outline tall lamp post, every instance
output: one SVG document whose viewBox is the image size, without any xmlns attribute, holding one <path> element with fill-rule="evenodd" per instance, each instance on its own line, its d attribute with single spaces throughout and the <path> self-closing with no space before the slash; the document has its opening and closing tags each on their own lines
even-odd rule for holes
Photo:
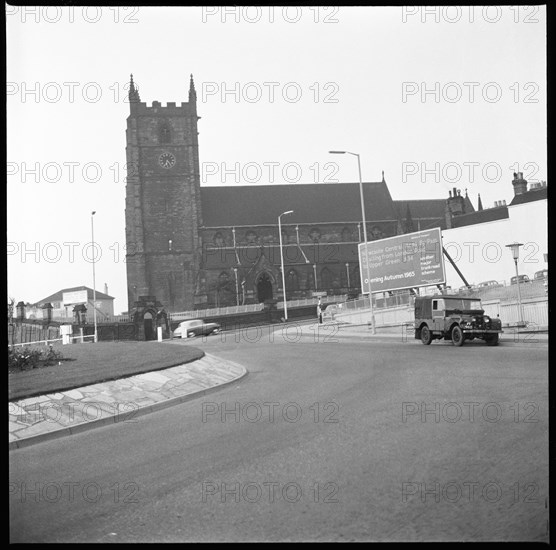
<svg viewBox="0 0 556 550">
<path fill-rule="evenodd" d="M 523 315 L 521 297 L 519 276 L 518 269 L 519 247 L 524 245 L 521 243 L 515 242 L 510 244 L 506 245 L 511 251 L 515 266 L 516 277 L 517 293 L 518 297 L 519 321 L 518 325 L 523 327 Z"/>
<path fill-rule="evenodd" d="M 284 317 L 285 321 L 288 319 L 287 314 L 287 302 L 286 297 L 285 276 L 284 267 L 282 242 L 281 221 L 281 216 L 290 214 L 295 211 L 292 210 L 281 213 L 278 217 L 279 235 L 280 252 L 282 277 L 283 291 Z"/>
<path fill-rule="evenodd" d="M 376 334 L 375 319 L 374 312 L 371 289 L 371 282 L 368 257 L 367 252 L 367 234 L 365 210 L 364 202 L 363 187 L 361 169 L 360 158 L 359 154 L 347 151 L 329 151 L 330 154 L 349 154 L 357 157 L 359 176 L 359 183 L 362 218 L 364 243 L 364 247 L 366 262 L 366 268 L 370 306 L 372 330 L 372 334 Z M 363 284 L 362 286 L 362 293 L 363 291 Z"/>
<path fill-rule="evenodd" d="M 94 340 L 95 344 L 98 340 L 97 329 L 96 302 L 96 291 L 95 268 L 95 255 L 94 228 L 94 216 L 96 213 L 96 211 L 91 211 L 91 231 L 93 250 L 93 260 L 92 264 L 93 270 L 93 308 L 94 330 Z"/>
<path fill-rule="evenodd" d="M 239 296 L 238 277 L 238 270 L 235 266 L 233 269 L 235 275 L 236 291 L 236 305 L 239 306 Z"/>
</svg>

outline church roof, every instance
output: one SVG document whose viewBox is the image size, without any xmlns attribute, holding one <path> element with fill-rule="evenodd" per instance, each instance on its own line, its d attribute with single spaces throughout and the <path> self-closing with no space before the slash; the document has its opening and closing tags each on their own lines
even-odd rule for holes
<svg viewBox="0 0 556 550">
<path fill-rule="evenodd" d="M 329 183 L 325 184 L 293 184 L 218 186 L 201 188 L 201 198 L 204 227 L 264 225 L 277 225 L 277 218 L 283 212 L 294 209 L 294 213 L 282 218 L 282 223 L 316 223 L 357 222 L 361 220 L 361 207 L 359 183 Z M 387 184 L 383 182 L 363 182 L 366 218 L 368 222 L 382 220 L 395 220 L 397 216 Z"/>
<path fill-rule="evenodd" d="M 393 201 L 395 207 L 400 218 L 401 219 L 405 220 L 408 205 L 409 207 L 412 218 L 420 218 L 443 219 L 445 215 L 446 199 L 426 199 L 424 200 L 397 200 Z"/>
</svg>

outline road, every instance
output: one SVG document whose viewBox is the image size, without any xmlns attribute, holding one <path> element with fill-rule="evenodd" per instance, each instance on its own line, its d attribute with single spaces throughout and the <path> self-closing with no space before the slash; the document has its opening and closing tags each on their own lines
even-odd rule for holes
<svg viewBox="0 0 556 550">
<path fill-rule="evenodd" d="M 410 339 L 353 337 L 320 333 L 305 325 L 302 333 L 267 329 L 229 333 L 167 345 L 194 345 L 248 367 L 249 375 L 230 387 L 181 405 L 96 430 L 10 452 L 10 541 L 20 542 L 339 541 L 548 541 L 548 358 L 546 344 L 507 344 L 489 348 L 480 341 L 457 348 L 441 341 L 428 346 Z"/>
</svg>

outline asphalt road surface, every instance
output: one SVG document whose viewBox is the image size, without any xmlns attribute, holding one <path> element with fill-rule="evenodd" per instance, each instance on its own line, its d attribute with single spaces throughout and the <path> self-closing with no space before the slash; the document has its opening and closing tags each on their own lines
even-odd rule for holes
<svg viewBox="0 0 556 550">
<path fill-rule="evenodd" d="M 439 341 L 428 347 L 412 339 L 345 337 L 305 327 L 302 335 L 295 330 L 271 332 L 269 328 L 168 344 L 200 346 L 208 352 L 244 364 L 250 375 L 219 391 L 175 407 L 88 432 L 10 452 L 10 541 L 23 542 L 339 541 L 548 541 L 548 346 L 541 344 L 506 344 L 491 348 L 480 342 L 457 347 Z"/>
</svg>

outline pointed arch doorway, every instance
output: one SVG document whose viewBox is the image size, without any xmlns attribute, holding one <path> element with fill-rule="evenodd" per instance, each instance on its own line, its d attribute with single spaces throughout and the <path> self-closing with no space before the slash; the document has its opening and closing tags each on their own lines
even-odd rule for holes
<svg viewBox="0 0 556 550">
<path fill-rule="evenodd" d="M 264 272 L 257 278 L 256 284 L 257 296 L 259 303 L 264 303 L 265 301 L 273 298 L 273 292 L 272 281 L 268 273 Z"/>
</svg>

